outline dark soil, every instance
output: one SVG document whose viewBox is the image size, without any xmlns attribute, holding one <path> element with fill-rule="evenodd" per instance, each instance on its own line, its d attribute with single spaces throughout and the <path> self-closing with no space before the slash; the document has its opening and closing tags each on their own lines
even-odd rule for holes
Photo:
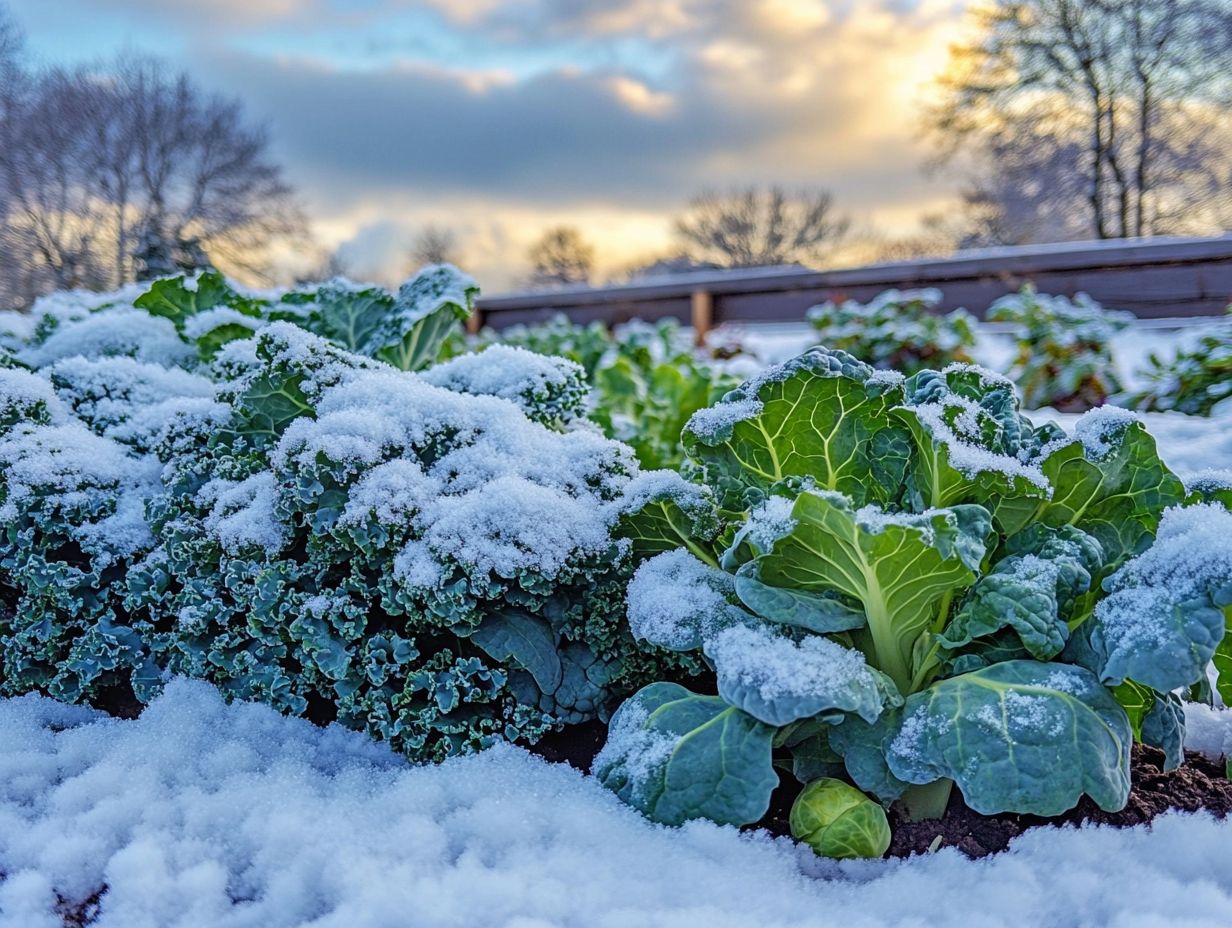
<svg viewBox="0 0 1232 928">
<path fill-rule="evenodd" d="M 1105 812 L 1085 796 L 1074 809 L 1056 818 L 1047 819 L 1026 815 L 1007 814 L 984 816 L 969 810 L 956 790 L 945 815 L 941 820 L 912 823 L 892 820 L 893 839 L 888 855 L 901 857 L 927 852 L 940 837 L 940 846 L 955 847 L 971 858 L 979 858 L 1005 850 L 1011 840 L 1030 828 L 1035 826 L 1091 823 L 1125 827 L 1142 824 L 1169 810 L 1195 811 L 1204 810 L 1222 819 L 1232 812 L 1232 785 L 1223 766 L 1193 752 L 1187 752 L 1185 763 L 1175 771 L 1164 773 L 1163 753 L 1153 748 L 1139 745 L 1134 747 L 1131 767 L 1132 787 L 1127 807 L 1117 812 Z"/>
<path fill-rule="evenodd" d="M 1031 827 L 1090 823 L 1124 827 L 1145 823 L 1168 810 L 1206 811 L 1222 819 L 1232 813 L 1232 784 L 1222 763 L 1216 763 L 1195 752 L 1187 752 L 1185 763 L 1175 771 L 1163 772 L 1163 752 L 1143 745 L 1134 746 L 1131 761 L 1132 788 L 1126 807 L 1118 812 L 1106 813 L 1085 796 L 1075 808 L 1053 819 L 1017 814 L 981 815 L 967 807 L 958 790 L 954 790 L 944 818 L 921 822 L 906 822 L 891 810 L 892 842 L 887 856 L 903 857 L 951 846 L 974 859 L 1004 851 L 1013 839 Z M 545 736 L 532 750 L 549 761 L 568 763 L 581 771 L 589 771 L 593 758 L 604 742 L 606 731 L 604 724 L 595 722 Z M 790 835 L 789 818 L 790 808 L 802 786 L 788 774 L 783 774 L 766 817 L 747 829 L 763 829 L 775 835 Z"/>
</svg>

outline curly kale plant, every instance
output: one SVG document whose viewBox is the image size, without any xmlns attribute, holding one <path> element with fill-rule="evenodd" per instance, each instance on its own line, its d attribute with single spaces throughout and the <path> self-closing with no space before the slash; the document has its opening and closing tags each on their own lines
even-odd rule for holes
<svg viewBox="0 0 1232 928">
<path fill-rule="evenodd" d="M 136 455 L 115 441 L 92 432 L 56 394 L 51 383 L 36 374 L 18 369 L 0 369 L 0 694 L 15 695 L 35 689 L 65 701 L 89 700 L 125 688 L 131 675 L 151 676 L 147 652 L 122 604 L 124 579 L 131 563 L 155 542 L 143 517 L 144 501 L 157 487 L 158 462 L 148 455 Z"/>
<path fill-rule="evenodd" d="M 0 692 L 38 691 L 123 709 L 150 698 L 170 673 L 209 678 L 230 696 L 264 700 L 287 712 L 367 730 L 415 758 L 437 758 L 503 738 L 532 742 L 550 728 L 605 716 L 613 702 L 681 659 L 637 648 L 623 621 L 630 546 L 611 533 L 638 467 L 629 451 L 579 421 L 589 392 L 580 366 L 504 347 L 430 366 L 445 333 L 469 311 L 470 283 L 455 272 L 436 267 L 391 295 L 338 282 L 282 296 L 242 294 L 214 274 L 161 281 L 139 298 L 59 312 L 56 324 L 14 331 L 15 367 L 0 370 Z M 162 355 L 140 349 L 135 320 L 156 336 Z M 117 333 L 102 339 L 108 318 L 118 319 Z"/>
<path fill-rule="evenodd" d="M 962 309 L 942 315 L 934 310 L 941 299 L 941 292 L 934 289 L 900 291 L 891 289 L 881 294 L 867 304 L 847 300 L 840 303 L 828 302 L 807 310 L 807 319 L 818 331 L 820 340 L 826 347 L 845 351 L 862 361 L 880 369 L 896 370 L 909 374 L 928 368 L 941 368 L 951 363 L 971 361 L 969 350 L 975 345 L 974 318 Z"/>
<path fill-rule="evenodd" d="M 1218 503 L 1192 498 L 1158 458 L 1154 442 L 1132 414 L 1108 408 L 1088 413 L 1070 437 L 1051 424 L 1037 429 L 1019 413 L 1012 383 L 978 368 L 959 365 L 910 377 L 875 370 L 844 353 L 817 348 L 751 381 L 691 418 L 683 439 L 705 487 L 663 476 L 623 527 L 644 561 L 628 589 L 628 618 L 638 639 L 683 653 L 700 651 L 714 672 L 716 695 L 699 695 L 673 683 L 652 683 L 619 708 L 594 771 L 620 796 L 662 823 L 703 816 L 724 823 L 752 823 L 765 815 L 782 766 L 804 782 L 841 777 L 884 805 L 899 800 L 915 818 L 942 814 L 953 783 L 975 811 L 1057 815 L 1087 794 L 1104 809 L 1120 809 L 1129 795 L 1129 751 L 1134 737 L 1163 748 L 1173 766 L 1180 760 L 1183 717 L 1172 691 L 1196 683 L 1220 648 L 1232 599 L 1232 540 L 1232 515 Z M 878 814 L 839 788 L 819 788 L 803 793 L 792 822 L 823 854 L 882 853 L 885 839 Z"/>
<path fill-rule="evenodd" d="M 1026 408 L 1035 409 L 1051 406 L 1062 411 L 1079 412 L 1099 406 L 1123 389 L 1114 369 L 1111 351 L 1111 338 L 1133 321 L 1131 314 L 1106 310 L 1084 293 L 1077 294 L 1074 299 L 1037 293 L 1029 284 L 1018 293 L 1002 297 L 989 308 L 987 318 L 992 321 L 1012 323 L 1018 354 L 1009 375 L 1020 388 Z"/>
<path fill-rule="evenodd" d="M 1154 352 L 1149 355 L 1146 368 L 1139 373 L 1145 384 L 1143 389 L 1130 395 L 1126 400 L 1127 406 L 1146 411 L 1175 411 L 1191 415 L 1210 416 L 1216 405 L 1232 395 L 1232 319 L 1226 319 L 1204 332 L 1192 347 L 1185 348 L 1166 359 Z"/>
<path fill-rule="evenodd" d="M 430 382 L 472 384 L 477 374 L 446 363 L 446 376 L 417 377 L 340 349 L 288 323 L 273 323 L 248 340 L 227 345 L 214 364 L 223 378 L 214 404 L 175 419 L 159 440 L 166 491 L 150 503 L 153 526 L 162 543 L 130 572 L 130 604 L 145 611 L 155 659 L 171 672 L 211 679 L 231 696 L 261 699 L 289 712 L 363 728 L 415 757 L 437 758 L 503 738 L 532 741 L 550 728 L 595 717 L 652 662 L 640 656 L 618 620 L 626 554 L 609 531 L 634 464 L 625 449 L 586 430 L 554 431 L 534 421 L 558 421 L 567 407 L 553 391 L 514 390 L 507 376 L 500 383 L 528 412 L 506 399 L 455 392 Z"/>
</svg>

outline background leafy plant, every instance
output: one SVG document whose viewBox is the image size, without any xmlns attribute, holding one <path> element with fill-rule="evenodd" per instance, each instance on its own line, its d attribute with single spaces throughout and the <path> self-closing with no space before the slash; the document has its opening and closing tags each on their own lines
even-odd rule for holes
<svg viewBox="0 0 1232 928">
<path fill-rule="evenodd" d="M 1009 374 L 1021 391 L 1024 405 L 1032 409 L 1050 406 L 1062 411 L 1080 412 L 1101 405 L 1123 388 L 1114 368 L 1111 352 L 1111 338 L 1130 324 L 1133 315 L 1106 310 L 1084 293 L 1077 294 L 1072 300 L 1064 296 L 1039 294 L 1029 284 L 1018 293 L 1002 297 L 989 308 L 986 316 L 990 321 L 1011 323 L 1019 352 Z"/>
<path fill-rule="evenodd" d="M 1145 368 L 1137 374 L 1144 383 L 1142 389 L 1129 395 L 1124 402 L 1133 408 L 1148 411 L 1175 411 L 1191 415 L 1210 416 L 1216 405 L 1232 395 L 1232 319 L 1225 319 L 1202 334 L 1193 346 L 1179 350 L 1169 358 L 1154 352 L 1149 354 Z"/>
<path fill-rule="evenodd" d="M 962 309 L 942 314 L 934 311 L 941 298 L 941 292 L 935 289 L 898 291 L 891 288 L 865 304 L 852 300 L 824 303 L 808 310 L 805 317 L 817 331 L 819 340 L 827 347 L 842 350 L 878 369 L 894 370 L 909 375 L 925 368 L 941 368 L 955 362 L 971 362 L 970 350 L 975 344 L 975 319 Z"/>
</svg>

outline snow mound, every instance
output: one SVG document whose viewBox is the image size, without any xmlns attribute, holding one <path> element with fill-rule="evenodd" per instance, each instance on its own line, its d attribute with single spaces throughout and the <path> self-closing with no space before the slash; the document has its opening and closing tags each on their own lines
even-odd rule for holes
<svg viewBox="0 0 1232 928">
<path fill-rule="evenodd" d="M 0 927 L 59 928 L 57 893 L 73 905 L 106 886 L 93 928 L 439 928 L 585 926 L 589 928 L 774 928 L 908 926 L 1005 928 L 1024 925 L 1223 926 L 1232 907 L 1232 825 L 1201 816 L 1167 815 L 1151 829 L 1036 830 L 1018 840 L 1010 853 L 973 863 L 951 849 L 905 862 L 824 863 L 791 843 L 698 822 L 674 830 L 652 825 L 585 776 L 507 746 L 433 767 L 413 767 L 359 735 L 283 717 L 257 704 L 225 705 L 208 685 L 176 681 L 136 721 L 121 721 L 33 696 L 0 704 Z"/>
</svg>

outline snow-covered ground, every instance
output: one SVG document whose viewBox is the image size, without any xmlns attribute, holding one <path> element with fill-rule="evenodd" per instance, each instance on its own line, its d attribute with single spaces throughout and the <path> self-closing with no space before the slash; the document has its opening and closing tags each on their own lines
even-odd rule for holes
<svg viewBox="0 0 1232 928">
<path fill-rule="evenodd" d="M 0 924 L 5 928 L 60 928 L 56 899 L 81 900 L 107 885 L 93 924 L 99 928 L 395 928 L 445 926 L 472 928 L 724 928 L 812 926 L 931 928 L 985 926 L 1083 926 L 1224 928 L 1232 911 L 1232 825 L 1201 816 L 1167 815 L 1148 829 L 1039 829 L 1021 837 L 1006 854 L 974 863 L 949 849 L 905 862 L 824 863 L 791 843 L 698 822 L 674 830 L 652 825 L 585 776 L 508 746 L 434 767 L 413 767 L 357 734 L 285 718 L 258 704 L 225 706 L 205 683 L 176 682 L 135 721 L 119 721 L 31 696 L 0 704 Z M 1204 715 L 1205 744 L 1227 736 L 1225 715 Z"/>
</svg>

